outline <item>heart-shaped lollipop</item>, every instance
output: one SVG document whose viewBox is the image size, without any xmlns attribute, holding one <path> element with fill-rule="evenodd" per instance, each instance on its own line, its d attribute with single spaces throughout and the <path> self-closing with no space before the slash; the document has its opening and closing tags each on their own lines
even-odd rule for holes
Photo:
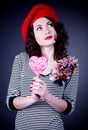
<svg viewBox="0 0 88 130">
<path fill-rule="evenodd" d="M 29 65 L 34 73 L 39 76 L 40 73 L 46 69 L 48 62 L 47 58 L 43 57 L 45 56 L 38 57 L 36 56 L 32 56 L 29 60 Z"/>
</svg>

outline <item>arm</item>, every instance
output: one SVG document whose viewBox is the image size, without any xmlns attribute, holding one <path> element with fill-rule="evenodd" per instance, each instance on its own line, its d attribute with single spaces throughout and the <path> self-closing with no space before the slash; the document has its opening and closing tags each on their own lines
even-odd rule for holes
<svg viewBox="0 0 88 130">
<path fill-rule="evenodd" d="M 67 107 L 67 102 L 65 100 L 61 99 L 59 99 L 53 95 L 49 93 L 48 93 L 46 97 L 45 96 L 45 101 L 53 107 L 56 111 L 61 112 L 65 111 Z"/>
<path fill-rule="evenodd" d="M 70 80 L 66 86 L 64 90 L 63 97 L 62 99 L 58 99 L 58 98 L 50 94 L 47 95 L 46 100 L 49 104 L 55 108 L 55 110 L 59 111 L 57 112 L 62 112 L 64 114 L 70 114 L 75 110 L 77 95 L 78 86 L 79 78 L 79 67 L 78 65 L 76 72 L 74 73 L 73 74 Z"/>
<path fill-rule="evenodd" d="M 22 96 L 14 98 L 12 103 L 16 110 L 17 109 L 22 109 L 27 107 L 31 105 L 39 100 L 39 97 L 35 95 L 31 95 L 33 96 L 21 97 Z"/>
<path fill-rule="evenodd" d="M 79 78 L 79 67 L 78 65 L 76 72 L 72 74 L 72 76 L 70 80 L 67 84 L 64 90 L 63 97 L 62 98 L 68 102 L 68 106 L 70 102 L 71 109 L 67 112 L 69 113 L 66 114 L 70 114 L 75 110 L 77 97 L 78 88 Z"/>
<path fill-rule="evenodd" d="M 63 97 L 62 99 L 59 99 L 54 96 L 50 94 L 47 95 L 46 100 L 49 104 L 55 108 L 55 110 L 59 111 L 57 112 L 62 112 L 64 114 L 71 114 L 74 110 L 76 105 L 77 93 L 78 88 L 79 76 L 79 67 L 78 65 L 76 72 L 74 73 L 73 74 L 70 80 L 66 86 L 64 90 Z"/>
<path fill-rule="evenodd" d="M 7 94 L 6 101 L 7 105 L 10 110 L 21 109 L 26 107 L 30 105 L 31 105 L 39 100 L 39 97 L 35 96 L 37 95 L 33 95 L 26 97 L 21 97 L 21 71 L 22 65 L 21 61 L 22 62 L 20 57 L 21 56 L 17 55 L 14 60 L 12 70 L 11 76 L 8 89 Z"/>
</svg>

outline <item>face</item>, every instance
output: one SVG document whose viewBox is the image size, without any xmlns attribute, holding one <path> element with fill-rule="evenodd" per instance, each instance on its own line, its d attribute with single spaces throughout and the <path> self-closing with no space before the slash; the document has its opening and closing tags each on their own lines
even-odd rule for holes
<svg viewBox="0 0 88 130">
<path fill-rule="evenodd" d="M 53 26 L 53 23 L 51 21 L 44 17 L 40 17 L 42 18 L 37 19 L 33 24 L 34 35 L 35 39 L 40 46 L 47 46 L 54 45 L 55 41 L 56 43 L 55 39 L 57 38 L 57 34 Z"/>
</svg>

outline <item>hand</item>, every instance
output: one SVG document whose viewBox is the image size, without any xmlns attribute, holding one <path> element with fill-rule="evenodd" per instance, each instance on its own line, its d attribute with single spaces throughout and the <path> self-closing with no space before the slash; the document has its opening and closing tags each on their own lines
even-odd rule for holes
<svg viewBox="0 0 88 130">
<path fill-rule="evenodd" d="M 39 101 L 40 97 L 39 95 L 33 93 L 32 91 L 33 84 L 32 86 L 31 84 L 30 88 L 30 92 L 32 92 L 31 94 L 32 98 L 32 99 L 34 103 Z"/>
<path fill-rule="evenodd" d="M 46 99 L 47 94 L 48 96 L 48 91 L 46 83 L 42 80 L 39 78 L 37 77 L 33 79 L 32 85 L 31 89 L 32 93 L 38 96 L 43 99 Z"/>
</svg>

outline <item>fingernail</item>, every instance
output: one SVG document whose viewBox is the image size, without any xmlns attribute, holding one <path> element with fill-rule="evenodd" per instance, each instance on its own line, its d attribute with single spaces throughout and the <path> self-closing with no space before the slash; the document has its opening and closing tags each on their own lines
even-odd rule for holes
<svg viewBox="0 0 88 130">
<path fill-rule="evenodd" d="M 32 85 L 30 85 L 30 88 L 32 88 Z"/>
<path fill-rule="evenodd" d="M 36 80 L 32 80 L 32 85 L 35 81 Z"/>
<path fill-rule="evenodd" d="M 30 91 L 31 92 L 32 92 L 31 88 Z"/>
</svg>

